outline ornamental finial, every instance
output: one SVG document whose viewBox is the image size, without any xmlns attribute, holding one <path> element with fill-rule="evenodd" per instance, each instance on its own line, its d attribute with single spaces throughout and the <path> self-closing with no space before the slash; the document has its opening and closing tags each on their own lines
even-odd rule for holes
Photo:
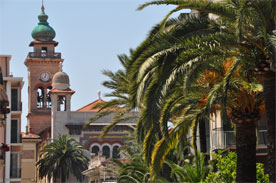
<svg viewBox="0 0 276 183">
<path fill-rule="evenodd" d="M 62 62 L 60 62 L 59 67 L 59 71 L 62 72 L 63 71 L 62 68 L 63 67 Z"/>
<path fill-rule="evenodd" d="M 42 1 L 42 5 L 41 10 L 44 15 L 45 13 L 45 12 L 44 9 L 45 11 L 44 4 L 43 0 Z"/>
<path fill-rule="evenodd" d="M 98 99 L 101 100 L 101 91 L 98 91 Z"/>
</svg>

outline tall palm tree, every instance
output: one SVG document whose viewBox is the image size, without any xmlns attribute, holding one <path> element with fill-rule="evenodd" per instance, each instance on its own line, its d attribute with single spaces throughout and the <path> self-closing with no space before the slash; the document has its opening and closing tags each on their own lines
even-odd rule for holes
<svg viewBox="0 0 276 183">
<path fill-rule="evenodd" d="M 207 58 L 213 60 L 214 58 L 209 51 L 201 49 L 200 46 L 205 44 L 207 40 L 210 41 L 214 38 L 220 39 L 219 30 L 215 27 L 209 28 L 211 22 L 207 19 L 203 17 L 186 16 L 182 16 L 178 18 L 169 20 L 164 29 L 149 36 L 134 52 L 131 57 L 127 73 L 128 72 L 132 79 L 131 96 L 141 110 L 141 115 L 137 123 L 138 138 L 140 142 L 146 142 L 144 148 L 145 157 L 150 163 L 153 142 L 162 138 L 167 132 L 166 127 L 160 130 L 159 119 L 161 110 L 161 106 L 165 103 L 166 99 L 165 95 L 171 95 L 169 94 L 164 94 L 167 90 L 163 87 L 170 80 L 174 80 L 176 81 L 170 88 L 183 85 L 179 83 L 181 79 L 177 74 L 187 71 L 187 67 L 195 68 L 199 66 L 200 60 Z M 187 62 L 178 59 L 181 54 L 186 57 Z M 217 53 L 222 52 L 222 49 L 216 49 L 211 53 Z M 182 95 L 185 93 L 180 91 L 179 90 L 178 95 Z M 198 55 L 197 50 L 199 50 L 202 54 Z M 212 40 L 215 45 L 217 40 Z M 175 76 L 170 77 L 174 72 Z M 150 148 L 146 148 L 148 144 Z M 189 52 L 188 51 L 193 49 L 193 51 Z M 200 41 L 206 41 L 203 43 Z"/>
<path fill-rule="evenodd" d="M 247 71 L 253 67 L 255 67 L 256 72 L 263 80 L 265 104 L 266 108 L 266 114 L 268 118 L 267 122 L 268 132 L 268 147 L 269 151 L 268 156 L 268 161 L 270 177 L 275 182 L 275 58 L 275 42 L 271 42 L 271 37 L 275 36 L 275 23 L 276 17 L 275 13 L 276 5 L 275 1 L 271 0 L 262 1 L 260 0 L 253 1 L 231 0 L 219 2 L 215 2 L 199 0 L 195 1 L 181 0 L 160 0 L 158 1 L 153 1 L 145 4 L 140 7 L 140 10 L 147 6 L 153 4 L 159 5 L 164 4 L 173 4 L 178 6 L 168 14 L 165 19 L 169 18 L 169 15 L 177 11 L 188 8 L 194 9 L 206 13 L 213 13 L 220 16 L 224 22 L 225 22 L 229 25 L 235 23 L 234 25 L 237 31 L 237 44 L 232 45 L 241 50 L 246 51 L 246 54 L 241 54 L 240 57 L 247 55 L 247 59 L 242 63 L 247 66 L 246 68 Z M 223 26 L 227 28 L 227 25 Z"/>
<path fill-rule="evenodd" d="M 177 19 L 169 20 L 170 24 L 166 24 L 164 29 L 154 34 L 149 38 L 145 40 L 132 56 L 129 63 L 128 71 L 135 82 L 132 83 L 132 97 L 137 100 L 137 105 L 141 106 L 141 113 L 137 125 L 138 136 L 140 141 L 144 143 L 144 156 L 148 163 L 152 162 L 154 164 L 151 169 L 152 173 L 158 171 L 162 166 L 162 162 L 169 151 L 171 147 L 173 147 L 177 140 L 167 140 L 171 134 L 171 139 L 175 139 L 182 134 L 187 132 L 186 128 L 183 129 L 180 127 L 193 125 L 193 129 L 196 129 L 197 123 L 203 119 L 203 113 L 196 113 L 189 116 L 189 122 L 185 122 L 182 118 L 175 129 L 177 132 L 171 131 L 169 135 L 167 124 L 171 116 L 167 115 L 161 120 L 159 120 L 162 115 L 162 108 L 170 107 L 170 105 L 179 105 L 178 109 L 183 118 L 183 111 L 181 113 L 181 106 L 183 110 L 189 103 L 183 101 L 186 99 L 185 93 L 187 84 L 192 82 L 191 77 L 186 77 L 191 80 L 186 80 L 184 74 L 191 74 L 195 79 L 200 72 L 194 74 L 188 70 L 196 70 L 200 71 L 208 68 L 210 64 L 200 65 L 204 61 L 213 63 L 220 59 L 224 59 L 227 55 L 227 51 L 222 47 L 216 48 L 222 42 L 234 43 L 233 41 L 221 33 L 220 29 L 217 28 L 215 21 L 210 20 L 205 17 L 186 16 L 182 16 Z M 161 157 L 154 154 L 162 149 L 164 154 Z M 215 56 L 216 53 L 225 56 Z M 173 82 L 169 87 L 163 87 Z M 194 107 L 187 110 L 194 111 Z M 154 146 L 151 144 L 156 144 L 155 150 L 153 150 Z M 198 105 L 200 97 L 196 101 Z M 196 149 L 195 143 L 193 143 L 194 148 Z M 161 147 L 161 143 L 166 145 Z M 210 47 L 214 49 L 211 52 Z M 228 35 L 231 39 L 231 34 Z M 206 110 L 205 116 L 208 110 Z"/>
<path fill-rule="evenodd" d="M 192 92 L 200 97 L 195 101 L 198 105 L 198 110 L 191 110 L 186 108 L 180 116 L 180 123 L 176 123 L 175 129 L 171 129 L 168 136 L 164 136 L 160 141 L 156 143 L 152 156 L 151 172 L 153 176 L 155 176 L 166 155 L 169 151 L 172 145 L 178 142 L 176 137 L 182 135 L 185 128 L 183 124 L 193 124 L 193 136 L 196 136 L 197 124 L 204 115 L 208 115 L 213 111 L 218 109 L 222 110 L 226 107 L 227 110 L 235 111 L 240 114 L 238 116 L 232 112 L 230 116 L 236 124 L 237 133 L 236 137 L 238 158 L 238 167 L 237 176 L 239 177 L 238 181 L 243 181 L 251 182 L 256 180 L 255 172 L 256 175 L 256 162 L 255 158 L 256 154 L 256 129 L 255 125 L 260 118 L 259 107 L 262 107 L 262 97 L 256 101 L 256 92 L 261 92 L 261 87 L 250 88 L 251 84 L 247 84 L 237 72 L 233 73 L 239 62 L 230 63 L 226 61 L 225 65 L 220 67 L 216 66 L 216 72 L 204 71 L 204 74 L 197 80 L 201 85 L 201 88 L 197 87 L 198 93 L 194 91 Z M 184 100 L 177 101 L 175 97 L 172 103 L 169 99 L 168 103 L 170 106 L 166 105 L 162 112 L 164 112 L 161 116 L 162 123 L 167 122 L 169 119 L 167 114 L 172 112 L 171 108 L 175 105 L 178 107 L 185 104 Z M 195 137 L 192 143 L 196 150 L 195 141 Z M 213 87 L 210 88 L 203 85 L 205 83 Z M 228 99 L 224 100 L 226 93 L 228 93 Z M 231 75 L 235 74 L 235 79 L 231 79 Z M 206 97 L 206 92 L 210 94 Z M 185 100 L 189 101 L 187 96 Z M 254 84 L 251 86 L 259 86 Z M 240 115 L 242 113 L 245 115 Z"/>
<path fill-rule="evenodd" d="M 37 163 L 38 168 L 39 172 L 39 176 L 41 179 L 45 177 L 50 181 L 53 177 L 54 182 L 60 181 L 63 183 L 69 178 L 69 174 L 71 173 L 78 179 L 76 180 L 82 181 L 83 179 L 82 171 L 88 168 L 88 159 L 84 153 L 85 150 L 81 144 L 76 141 L 73 137 L 68 137 L 67 134 L 61 135 L 59 134 L 57 139 L 53 139 L 53 141 L 49 144 L 44 147 L 40 154 L 40 159 Z"/>
</svg>

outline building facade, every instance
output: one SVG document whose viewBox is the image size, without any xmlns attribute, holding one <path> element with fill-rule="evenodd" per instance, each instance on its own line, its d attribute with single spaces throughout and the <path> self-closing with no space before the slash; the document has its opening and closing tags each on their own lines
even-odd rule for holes
<svg viewBox="0 0 276 183">
<path fill-rule="evenodd" d="M 0 167 L 0 182 L 3 182 L 5 179 L 5 183 L 14 183 L 21 182 L 21 156 L 20 158 L 21 150 L 21 118 L 22 112 L 21 91 L 24 84 L 23 77 L 15 77 L 11 74 L 10 70 L 10 66 L 11 56 L 9 55 L 0 55 L 0 66 L 2 70 L 4 85 L 5 90 L 7 94 L 9 103 L 10 113 L 7 114 L 6 119 L 5 128 L 4 126 L 0 128 L 0 142 L 3 142 L 9 146 L 9 151 L 6 152 L 4 157 L 5 159 L 5 166 Z"/>
<path fill-rule="evenodd" d="M 39 154 L 43 147 L 50 142 L 50 139 L 56 139 L 59 134 L 68 134 L 73 137 L 82 144 L 87 151 L 88 158 L 92 152 L 97 155 L 101 155 L 107 158 L 113 157 L 118 158 L 122 157 L 119 153 L 119 147 L 124 144 L 127 134 L 124 130 L 129 129 L 129 125 L 135 125 L 134 121 L 127 121 L 119 124 L 102 140 L 98 140 L 103 128 L 110 123 L 114 114 L 101 118 L 86 128 L 83 127 L 91 117 L 95 116 L 98 110 L 93 108 L 97 103 L 104 102 L 100 98 L 76 111 L 71 111 L 71 98 L 76 91 L 70 89 L 70 82 L 69 77 L 66 73 L 62 71 L 62 66 L 63 60 L 60 53 L 54 51 L 59 42 L 54 41 L 55 33 L 54 29 L 50 27 L 47 21 L 48 17 L 44 12 L 44 8 L 42 5 L 41 13 L 38 17 L 39 21 L 38 25 L 33 29 L 32 34 L 33 40 L 29 46 L 33 47 L 33 51 L 28 53 L 25 63 L 28 70 L 28 109 L 26 133 L 22 133 L 22 158 L 21 163 L 23 168 L 21 172 L 22 176 L 22 182 L 47 182 L 47 180 L 37 178 L 39 173 L 35 166 L 35 164 L 39 158 Z M 77 182 L 75 178 L 71 176 L 69 182 Z M 134 113 L 129 115 L 136 115 Z"/>
</svg>

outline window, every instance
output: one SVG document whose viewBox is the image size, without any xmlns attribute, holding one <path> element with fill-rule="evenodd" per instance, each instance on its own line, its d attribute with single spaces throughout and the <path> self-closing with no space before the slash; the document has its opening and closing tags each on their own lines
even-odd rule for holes
<svg viewBox="0 0 276 183">
<path fill-rule="evenodd" d="M 58 104 L 57 112 L 58 111 L 66 111 L 66 100 L 65 96 L 59 96 L 58 101 L 57 105 Z"/>
<path fill-rule="evenodd" d="M 44 88 L 43 87 L 39 87 L 37 90 L 37 108 L 43 108 L 44 104 Z"/>
<path fill-rule="evenodd" d="M 95 155 L 98 155 L 99 150 L 100 150 L 98 146 L 93 146 L 92 149 L 92 153 L 95 153 Z"/>
<path fill-rule="evenodd" d="M 47 90 L 46 94 L 47 92 L 46 99 L 46 108 L 51 108 L 51 98 L 49 93 L 52 88 L 50 85 L 48 88 L 47 86 Z"/>
<path fill-rule="evenodd" d="M 18 124 L 18 120 L 16 119 L 12 119 L 11 122 L 11 143 L 19 143 L 19 133 L 18 129 L 19 131 Z"/>
<path fill-rule="evenodd" d="M 105 156 L 107 158 L 111 157 L 110 156 L 110 148 L 108 146 L 104 146 L 103 149 L 103 156 Z"/>
<path fill-rule="evenodd" d="M 17 153 L 11 153 L 11 160 L 10 173 L 10 177 L 13 178 L 20 178 L 20 174 L 19 163 L 19 154 Z"/>
<path fill-rule="evenodd" d="M 16 88 L 12 88 L 11 91 L 11 110 L 14 111 L 18 111 L 18 89 Z"/>
<path fill-rule="evenodd" d="M 116 159 L 120 158 L 119 150 L 119 146 L 115 146 L 113 147 L 113 151 L 112 155 L 114 159 Z"/>
<path fill-rule="evenodd" d="M 47 47 L 42 47 L 42 52 L 45 53 L 47 52 Z"/>
</svg>

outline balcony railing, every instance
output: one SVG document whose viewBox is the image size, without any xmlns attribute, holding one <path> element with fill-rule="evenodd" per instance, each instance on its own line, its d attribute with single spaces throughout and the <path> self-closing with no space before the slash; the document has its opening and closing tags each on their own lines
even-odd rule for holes
<svg viewBox="0 0 276 183">
<path fill-rule="evenodd" d="M 230 146 L 235 146 L 236 144 L 234 131 L 223 131 L 223 129 L 219 128 L 215 129 L 213 129 L 213 134 L 212 132 L 213 138 L 213 144 L 217 149 L 226 148 Z M 257 144 L 260 145 L 266 145 L 267 142 L 266 141 L 267 130 L 259 130 L 257 136 Z"/>
<path fill-rule="evenodd" d="M 29 52 L 28 54 L 28 58 L 55 58 L 60 59 L 61 57 L 61 53 L 57 53 L 45 52 Z"/>
</svg>

